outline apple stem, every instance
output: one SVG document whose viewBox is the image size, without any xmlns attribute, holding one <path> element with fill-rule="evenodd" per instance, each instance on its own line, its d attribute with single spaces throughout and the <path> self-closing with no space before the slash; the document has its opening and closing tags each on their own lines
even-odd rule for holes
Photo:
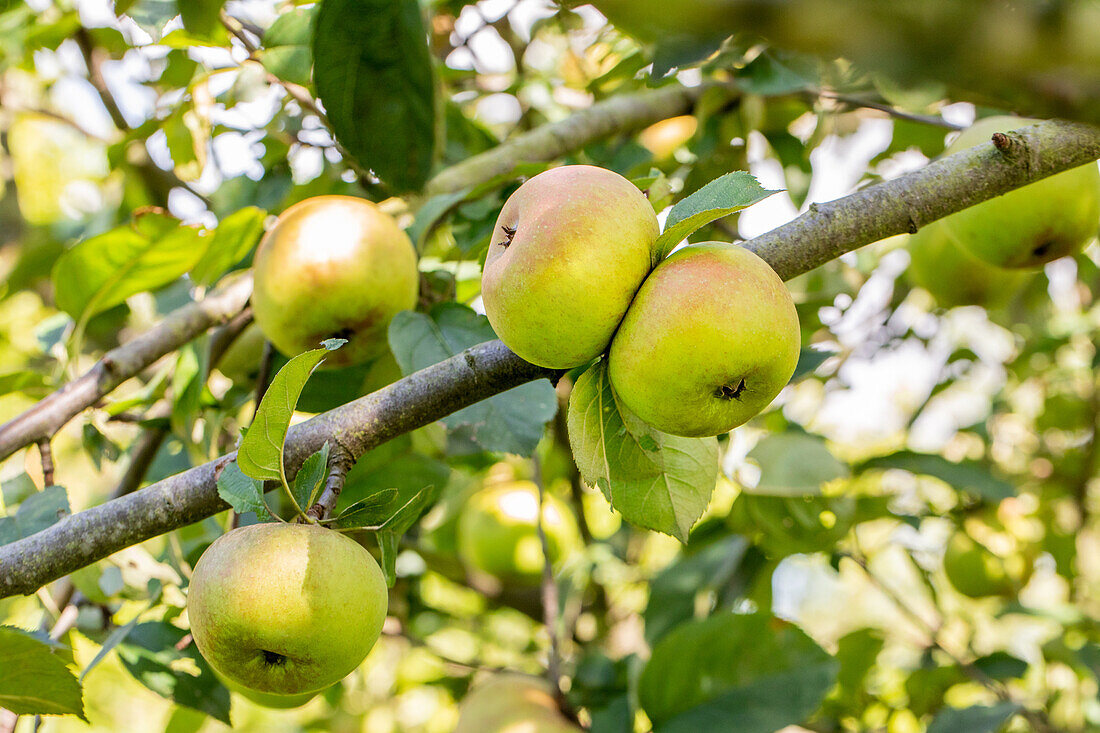
<svg viewBox="0 0 1100 733">
<path fill-rule="evenodd" d="M 55 481 L 55 470 L 51 445 L 49 438 L 44 438 L 36 442 L 40 456 L 44 487 L 48 487 L 54 485 Z"/>
<path fill-rule="evenodd" d="M 347 474 L 356 461 L 351 452 L 335 440 L 335 446 L 329 455 L 328 474 L 324 488 L 319 498 L 306 512 L 306 516 L 314 521 L 327 519 L 334 509 L 345 482 Z"/>
</svg>

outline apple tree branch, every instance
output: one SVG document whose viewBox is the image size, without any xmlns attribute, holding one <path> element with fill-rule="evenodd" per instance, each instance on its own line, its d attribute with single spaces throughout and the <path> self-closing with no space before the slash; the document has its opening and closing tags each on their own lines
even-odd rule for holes
<svg viewBox="0 0 1100 733">
<path fill-rule="evenodd" d="M 808 271 L 844 253 L 889 236 L 905 233 L 962 209 L 1053 174 L 1100 159 L 1100 128 L 1080 124 L 1049 121 L 1009 134 L 1010 143 L 1003 152 L 989 142 L 942 159 L 922 169 L 815 207 L 789 223 L 746 243 L 786 280 Z M 0 597 L 31 593 L 43 585 L 124 548 L 220 512 L 228 507 L 217 495 L 216 475 L 234 456 L 230 454 L 104 504 L 67 517 L 42 532 L 0 547 Z M 304 459 L 328 441 L 344 445 L 355 457 L 392 438 L 428 424 L 462 408 L 529 381 L 558 375 L 523 361 L 498 341 L 489 341 L 401 379 L 369 395 L 318 416 L 291 429 L 286 444 L 286 468 L 291 477 Z"/>
</svg>

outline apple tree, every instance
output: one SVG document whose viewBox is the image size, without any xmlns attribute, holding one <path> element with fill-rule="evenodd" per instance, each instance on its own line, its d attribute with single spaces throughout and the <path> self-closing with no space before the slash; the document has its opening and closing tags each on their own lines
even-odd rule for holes
<svg viewBox="0 0 1100 733">
<path fill-rule="evenodd" d="M 1100 730 L 1100 106 L 1100 4 L 1094 0 L 591 0 L 320 0 L 37 0 L 0 3 L 0 732 L 95 730 L 646 731 L 973 733 Z M 698 268 L 681 281 L 663 274 L 688 261 Z M 736 417 L 702 415 L 717 400 Z"/>
</svg>

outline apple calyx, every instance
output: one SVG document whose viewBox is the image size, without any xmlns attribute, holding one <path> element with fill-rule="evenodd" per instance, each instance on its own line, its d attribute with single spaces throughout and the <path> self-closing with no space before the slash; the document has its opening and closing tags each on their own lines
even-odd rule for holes
<svg viewBox="0 0 1100 733">
<path fill-rule="evenodd" d="M 740 400 L 741 395 L 747 387 L 746 382 L 743 377 L 735 384 L 732 383 L 719 386 L 715 391 L 715 396 L 725 400 Z"/>
<path fill-rule="evenodd" d="M 517 231 L 516 227 L 511 227 L 507 225 L 501 225 L 502 230 L 506 236 L 506 240 L 499 243 L 502 247 L 507 248 L 512 242 Z"/>
<path fill-rule="evenodd" d="M 261 650 L 265 663 L 270 667 L 276 667 L 285 666 L 288 658 L 284 655 L 280 653 L 267 650 Z"/>
</svg>

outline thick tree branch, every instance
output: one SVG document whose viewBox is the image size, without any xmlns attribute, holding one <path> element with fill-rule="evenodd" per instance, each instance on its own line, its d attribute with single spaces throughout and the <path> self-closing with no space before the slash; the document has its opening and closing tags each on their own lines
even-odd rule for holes
<svg viewBox="0 0 1100 733">
<path fill-rule="evenodd" d="M 787 279 L 808 271 L 833 258 L 871 242 L 907 231 L 1038 179 L 1100 158 L 1100 129 L 1073 123 L 1045 122 L 1010 135 L 1011 145 L 1002 153 L 991 142 L 937 161 L 925 168 L 812 209 L 794 221 L 745 244 Z M 218 471 L 233 458 L 231 454 L 97 507 L 67 517 L 44 531 L 0 548 L 0 597 L 33 592 L 44 584 L 124 548 L 226 509 L 214 486 Z M 430 423 L 457 410 L 525 382 L 556 374 L 522 361 L 498 341 L 482 344 L 291 429 L 286 446 L 286 467 L 292 477 L 304 459 L 330 441 L 342 443 L 355 457 L 391 438 Z"/>
<path fill-rule="evenodd" d="M 811 205 L 810 210 L 789 223 L 747 242 L 745 246 L 765 259 L 785 280 L 803 273 L 856 248 L 898 234 L 911 233 L 937 219 L 1061 171 L 1100 159 L 1100 128 L 1085 124 L 1050 121 L 1020 129 L 1010 135 L 1011 144 L 1002 152 L 989 142 L 938 160 L 913 173 L 869 187 L 832 202 Z"/>
<path fill-rule="evenodd" d="M 17 417 L 0 426 L 0 461 L 27 445 L 52 436 L 72 418 L 98 401 L 128 379 L 132 378 L 158 359 L 193 339 L 211 327 L 225 322 L 241 311 L 250 297 L 252 281 L 250 276 L 244 276 L 205 298 L 177 309 L 150 331 L 108 352 L 87 372 L 44 399 Z"/>
<path fill-rule="evenodd" d="M 291 428 L 286 445 L 287 476 L 291 478 L 306 458 L 329 441 L 343 445 L 354 457 L 395 437 L 439 419 L 463 407 L 538 378 L 554 376 L 554 372 L 521 361 L 498 340 L 473 347 L 452 358 L 415 373 L 384 388 Z M 56 579 L 121 549 L 228 509 L 217 493 L 216 478 L 233 454 L 168 478 L 110 502 L 70 516 L 33 536 L 0 547 L 0 598 L 19 593 L 32 593 L 44 583 L 40 578 Z"/>
<path fill-rule="evenodd" d="M 687 113 L 704 92 L 716 87 L 710 83 L 693 87 L 672 86 L 658 90 L 614 97 L 597 103 L 560 121 L 543 125 L 506 141 L 500 145 L 439 172 L 426 185 L 424 194 L 431 196 L 455 192 L 508 173 L 519 163 L 555 160 L 592 142 L 616 133 L 630 132 L 664 119 Z M 728 93 L 732 96 L 737 93 L 731 89 Z"/>
<path fill-rule="evenodd" d="M 171 315 L 155 328 L 135 341 L 109 353 L 88 373 L 0 427 L 0 461 L 42 437 L 49 437 L 69 420 L 162 356 L 180 347 L 210 327 L 226 320 L 241 310 L 230 312 L 233 303 L 247 303 L 251 281 L 232 286 L 233 295 L 212 295 L 200 304 L 190 305 Z M 600 102 L 564 120 L 523 135 L 439 173 L 428 185 L 428 193 L 436 194 L 455 191 L 486 182 L 524 161 L 555 159 L 603 136 L 640 127 L 688 111 L 706 87 L 689 88 L 675 87 Z M 115 365 L 112 376 L 106 365 L 113 361 Z"/>
</svg>

